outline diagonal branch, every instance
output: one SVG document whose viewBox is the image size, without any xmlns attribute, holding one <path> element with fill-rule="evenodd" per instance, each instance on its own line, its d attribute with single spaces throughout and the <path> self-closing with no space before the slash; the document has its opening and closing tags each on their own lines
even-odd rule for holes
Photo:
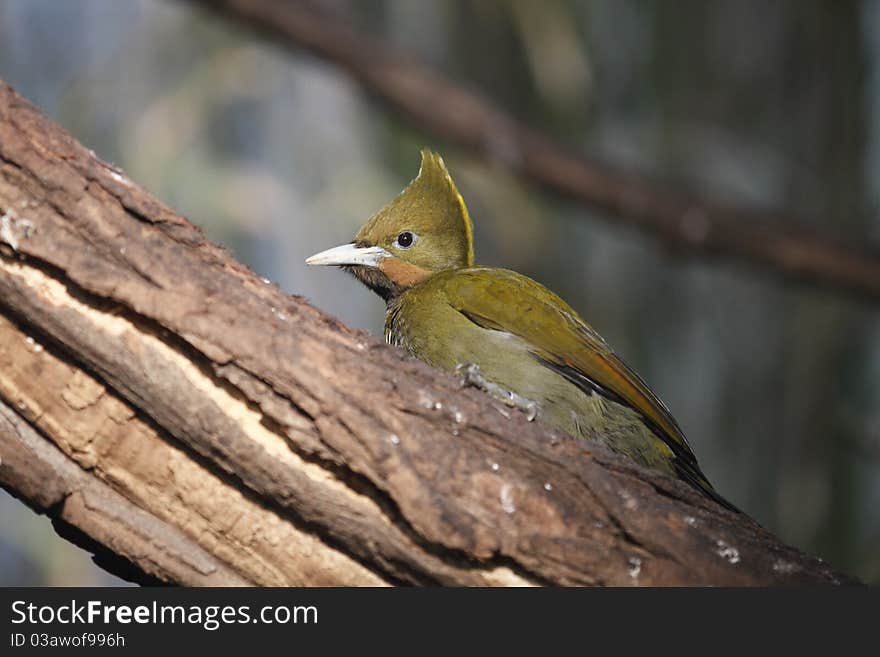
<svg viewBox="0 0 880 657">
<path fill-rule="evenodd" d="M 688 255 L 707 258 L 718 256 L 733 261 L 748 261 L 784 278 L 855 294 L 872 300 L 880 299 L 880 257 L 875 249 L 836 243 L 824 235 L 794 229 L 785 217 L 766 216 L 655 186 L 639 177 L 612 171 L 568 150 L 435 71 L 305 6 L 303 2 L 278 2 L 274 0 L 196 0 L 201 4 L 256 27 L 287 46 L 304 49 L 345 69 L 364 88 L 427 133 L 465 147 L 479 155 L 503 162 L 506 166 L 537 183 L 603 212 L 608 220 L 634 226 Z"/>
<path fill-rule="evenodd" d="M 188 584 L 336 585 L 431 584 L 470 585 L 553 584 L 754 584 L 837 583 L 849 580 L 822 562 L 783 544 L 748 518 L 724 510 L 680 482 L 640 469 L 610 454 L 513 415 L 486 396 L 320 313 L 306 302 L 262 281 L 119 171 L 101 161 L 4 84 L 0 87 L 0 484 L 40 512 L 50 515 L 63 534 L 97 552 L 103 565 L 142 579 Z"/>
</svg>

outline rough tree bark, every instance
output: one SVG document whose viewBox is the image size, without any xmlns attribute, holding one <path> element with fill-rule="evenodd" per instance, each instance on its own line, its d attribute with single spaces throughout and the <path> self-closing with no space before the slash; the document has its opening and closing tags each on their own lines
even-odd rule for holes
<svg viewBox="0 0 880 657">
<path fill-rule="evenodd" d="M 756 584 L 835 583 L 849 580 L 818 560 L 785 545 L 748 518 L 725 511 L 681 483 L 650 472 L 541 426 L 361 333 L 355 332 L 261 279 L 205 239 L 202 232 L 75 141 L 10 88 L 0 85 L 0 484 L 55 522 L 61 532 L 96 552 L 106 567 L 141 579 L 186 584 L 399 584 L 503 585 L 526 584 Z"/>
<path fill-rule="evenodd" d="M 699 197 L 663 188 L 634 175 L 617 172 L 561 147 L 545 134 L 530 127 L 432 69 L 389 49 L 386 45 L 357 32 L 310 7 L 308 3 L 271 0 L 193 0 L 241 22 L 249 24 L 287 46 L 308 51 L 343 68 L 370 93 L 414 123 L 422 131 L 463 146 L 542 185 L 602 211 L 607 220 L 634 226 L 682 253 L 702 257 L 721 257 L 731 261 L 752 263 L 786 279 L 841 291 L 875 302 L 880 298 L 880 258 L 875 245 L 869 248 L 861 244 L 839 244 L 827 236 L 795 228 L 788 218 L 721 204 Z"/>
</svg>

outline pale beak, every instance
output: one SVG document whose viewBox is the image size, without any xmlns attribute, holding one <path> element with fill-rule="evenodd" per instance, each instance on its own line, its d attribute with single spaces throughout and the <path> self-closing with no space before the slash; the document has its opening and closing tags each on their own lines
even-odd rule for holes
<svg viewBox="0 0 880 657">
<path fill-rule="evenodd" d="M 313 255 L 305 260 L 307 265 L 333 265 L 337 266 L 354 265 L 359 265 L 371 267 L 378 267 L 379 261 L 392 255 L 389 252 L 379 246 L 359 247 L 352 243 L 338 246 Z"/>
</svg>

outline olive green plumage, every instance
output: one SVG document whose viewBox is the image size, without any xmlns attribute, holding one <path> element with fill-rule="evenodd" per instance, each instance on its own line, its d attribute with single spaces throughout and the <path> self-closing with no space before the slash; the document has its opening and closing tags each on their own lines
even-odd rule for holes
<svg viewBox="0 0 880 657">
<path fill-rule="evenodd" d="M 609 346 L 566 302 L 537 282 L 510 270 L 473 266 L 472 229 L 467 209 L 440 157 L 426 149 L 418 177 L 389 204 L 370 219 L 358 233 L 354 242 L 311 257 L 308 263 L 343 265 L 386 300 L 385 339 L 433 366 L 449 371 L 474 364 L 488 389 L 503 390 L 530 404 L 541 420 L 577 437 L 594 440 L 642 465 L 682 479 L 730 508 L 704 477 L 683 434 L 670 412 L 638 375 L 613 353 Z"/>
</svg>

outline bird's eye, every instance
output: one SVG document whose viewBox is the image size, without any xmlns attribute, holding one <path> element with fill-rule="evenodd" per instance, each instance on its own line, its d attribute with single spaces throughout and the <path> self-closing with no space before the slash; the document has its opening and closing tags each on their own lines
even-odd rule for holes
<svg viewBox="0 0 880 657">
<path fill-rule="evenodd" d="M 394 246 L 401 249 L 408 249 L 413 246 L 417 238 L 415 234 L 409 231 L 404 231 L 399 234 L 394 242 Z"/>
</svg>

